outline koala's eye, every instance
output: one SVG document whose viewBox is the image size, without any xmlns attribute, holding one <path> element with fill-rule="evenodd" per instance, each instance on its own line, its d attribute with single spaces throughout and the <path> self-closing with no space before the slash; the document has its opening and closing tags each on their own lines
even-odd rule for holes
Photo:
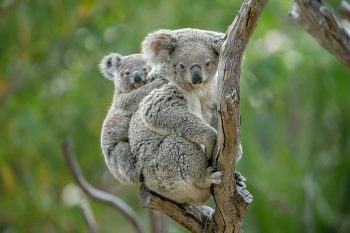
<svg viewBox="0 0 350 233">
<path fill-rule="evenodd" d="M 179 64 L 180 69 L 185 69 L 185 65 L 182 63 Z"/>
<path fill-rule="evenodd" d="M 129 71 L 125 71 L 125 75 L 129 75 L 131 73 Z"/>
<path fill-rule="evenodd" d="M 211 61 L 209 59 L 205 64 L 206 68 L 207 68 L 211 65 Z"/>
<path fill-rule="evenodd" d="M 146 72 L 148 69 L 145 67 L 144 66 L 142 70 Z"/>
</svg>

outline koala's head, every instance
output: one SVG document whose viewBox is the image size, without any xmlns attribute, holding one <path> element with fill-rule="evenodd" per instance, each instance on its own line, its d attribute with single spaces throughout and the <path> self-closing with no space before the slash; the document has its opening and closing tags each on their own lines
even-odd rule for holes
<svg viewBox="0 0 350 233">
<path fill-rule="evenodd" d="M 103 58 L 100 63 L 99 68 L 104 77 L 108 79 L 113 80 L 116 87 L 121 93 L 127 93 L 144 85 L 147 81 L 147 75 L 151 69 L 150 65 L 142 54 L 134 54 L 127 56 L 122 56 L 116 53 L 111 53 Z"/>
<path fill-rule="evenodd" d="M 217 69 L 221 47 L 225 34 L 217 32 L 207 31 L 196 29 L 182 29 L 178 30 L 159 30 L 148 35 L 142 43 L 142 49 L 146 58 L 150 60 L 153 64 L 160 65 L 165 68 L 165 78 L 186 90 L 192 90 L 201 86 L 209 82 L 215 76 Z"/>
</svg>

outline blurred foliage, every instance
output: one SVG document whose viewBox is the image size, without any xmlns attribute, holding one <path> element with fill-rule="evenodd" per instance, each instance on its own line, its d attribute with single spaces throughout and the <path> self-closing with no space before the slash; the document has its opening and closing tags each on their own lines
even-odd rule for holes
<svg viewBox="0 0 350 233">
<path fill-rule="evenodd" d="M 110 52 L 118 52 L 125 55 L 139 51 L 140 43 L 148 32 L 161 28 L 175 28 L 190 27 L 221 31 L 226 31 L 242 1 L 206 0 L 138 1 L 134 0 L 122 1 L 73 1 L 64 0 L 32 1 L 4 0 L 0 4 L 0 122 L 2 131 L 0 139 L 0 232 L 86 232 L 86 227 L 79 208 L 74 203 L 74 192 L 69 191 L 73 181 L 63 161 L 60 144 L 67 135 L 75 142 L 78 159 L 88 180 L 98 187 L 120 196 L 138 212 L 141 221 L 148 227 L 148 211 L 140 208 L 138 200 L 138 187 L 119 185 L 106 170 L 99 144 L 99 137 L 102 121 L 111 102 L 114 89 L 113 84 L 102 78 L 96 67 L 102 56 Z M 288 13 L 291 8 L 291 1 L 270 1 L 250 42 L 245 55 L 241 80 L 241 101 L 243 157 L 237 167 L 248 180 L 247 184 L 254 197 L 254 201 L 249 210 L 244 226 L 245 232 L 334 232 L 345 233 L 350 231 L 350 103 L 349 99 L 350 77 L 348 70 L 323 49 L 306 33 L 288 18 Z M 101 232 L 134 232 L 120 214 L 102 205 L 91 201 Z M 183 228 L 172 222 L 170 232 L 186 232 Z M 337 7 L 340 1 L 332 1 L 332 6 Z"/>
</svg>

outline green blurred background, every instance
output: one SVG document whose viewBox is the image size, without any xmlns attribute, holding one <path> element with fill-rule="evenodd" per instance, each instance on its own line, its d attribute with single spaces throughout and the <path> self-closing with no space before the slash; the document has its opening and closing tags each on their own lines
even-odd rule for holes
<svg viewBox="0 0 350 233">
<path fill-rule="evenodd" d="M 32 1 L 2 0 L 0 11 L 0 125 L 0 232 L 88 232 L 80 210 L 74 203 L 73 181 L 62 158 L 61 143 L 67 136 L 74 142 L 78 160 L 88 180 L 97 187 L 118 195 L 136 210 L 145 226 L 149 226 L 148 211 L 141 208 L 138 199 L 138 187 L 120 185 L 106 170 L 99 143 L 101 125 L 112 99 L 114 88 L 112 83 L 102 77 L 98 70 L 97 65 L 102 57 L 109 52 L 118 52 L 124 55 L 139 52 L 140 43 L 148 32 L 161 28 L 173 29 L 187 27 L 221 31 L 226 31 L 242 1 L 215 0 L 129 1 L 80 1 L 64 0 Z M 276 1 L 270 1 L 252 38 L 246 51 L 241 80 L 241 101 L 243 157 L 237 168 L 247 179 L 248 188 L 255 197 L 244 223 L 245 232 L 293 233 L 298 232 L 350 232 L 350 72 L 287 17 L 292 1 Z M 99 225 L 100 232 L 133 232 L 126 220 L 117 212 L 91 200 L 91 205 Z M 169 232 L 188 232 L 183 228 L 170 221 Z M 331 2 L 335 9 L 339 4 L 340 0 Z"/>
</svg>

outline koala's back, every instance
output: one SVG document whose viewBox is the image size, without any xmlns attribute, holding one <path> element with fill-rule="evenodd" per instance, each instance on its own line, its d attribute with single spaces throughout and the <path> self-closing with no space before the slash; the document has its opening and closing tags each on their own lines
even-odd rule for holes
<svg viewBox="0 0 350 233">
<path fill-rule="evenodd" d="M 116 142 L 127 142 L 128 140 L 128 136 L 129 126 L 131 118 L 131 116 L 125 116 L 117 113 L 117 109 L 111 108 L 108 113 L 103 123 L 103 125 L 101 135 L 101 145 L 104 153 L 107 155 L 109 154 L 111 149 L 115 146 Z"/>
</svg>

